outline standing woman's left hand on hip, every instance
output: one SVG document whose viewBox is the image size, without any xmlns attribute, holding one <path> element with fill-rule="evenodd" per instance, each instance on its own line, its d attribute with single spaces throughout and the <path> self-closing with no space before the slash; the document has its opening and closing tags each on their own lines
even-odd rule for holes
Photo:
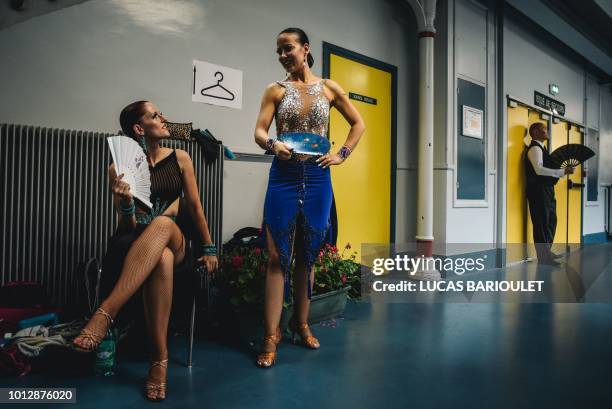
<svg viewBox="0 0 612 409">
<path fill-rule="evenodd" d="M 317 159 L 318 166 L 325 168 L 329 167 L 331 165 L 337 165 L 341 164 L 344 160 L 337 154 L 326 154 Z"/>
</svg>

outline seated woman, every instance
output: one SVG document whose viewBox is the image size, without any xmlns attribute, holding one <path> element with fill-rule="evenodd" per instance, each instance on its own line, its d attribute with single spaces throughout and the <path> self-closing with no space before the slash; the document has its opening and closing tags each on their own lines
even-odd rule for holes
<svg viewBox="0 0 612 409">
<path fill-rule="evenodd" d="M 123 175 L 116 175 L 114 163 L 109 166 L 109 179 L 119 219 L 117 231 L 111 239 L 105 262 L 104 276 L 117 276 L 112 289 L 79 335 L 73 342 L 75 349 L 82 351 L 92 351 L 98 346 L 121 309 L 136 292 L 142 288 L 146 326 L 153 348 L 153 356 L 146 386 L 146 397 L 151 400 L 164 400 L 166 395 L 167 343 L 167 330 L 172 301 L 173 277 L 173 268 L 184 259 L 186 250 L 184 233 L 175 222 L 179 206 L 179 199 L 183 195 L 193 222 L 204 244 L 203 256 L 197 260 L 211 273 L 217 268 L 218 262 L 200 200 L 192 161 L 186 151 L 160 147 L 160 140 L 170 137 L 165 118 L 155 105 L 146 101 L 137 101 L 125 107 L 120 114 L 120 123 L 124 134 L 134 139 L 143 147 L 148 159 L 151 177 L 151 201 L 154 207 L 150 210 L 132 196 L 129 185 L 122 180 Z"/>
</svg>

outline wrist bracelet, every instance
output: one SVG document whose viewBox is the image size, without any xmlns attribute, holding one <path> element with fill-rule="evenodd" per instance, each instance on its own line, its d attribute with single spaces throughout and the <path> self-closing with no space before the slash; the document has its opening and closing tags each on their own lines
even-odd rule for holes
<svg viewBox="0 0 612 409">
<path fill-rule="evenodd" d="M 275 138 L 268 138 L 268 140 L 266 142 L 266 147 L 267 151 L 273 152 L 273 148 L 275 143 L 276 143 L 277 139 Z"/>
<path fill-rule="evenodd" d="M 347 159 L 350 155 L 352 152 L 352 151 L 348 146 L 344 145 L 343 145 L 337 153 L 343 161 Z"/>
<path fill-rule="evenodd" d="M 202 246 L 203 254 L 203 255 L 208 256 L 216 256 L 217 254 L 217 250 L 215 245 L 214 244 L 210 244 L 206 245 L 206 244 Z"/>
<path fill-rule="evenodd" d="M 129 205 L 126 205 L 121 199 L 120 202 L 120 213 L 123 215 L 131 216 L 135 214 L 135 204 L 133 200 Z"/>
</svg>

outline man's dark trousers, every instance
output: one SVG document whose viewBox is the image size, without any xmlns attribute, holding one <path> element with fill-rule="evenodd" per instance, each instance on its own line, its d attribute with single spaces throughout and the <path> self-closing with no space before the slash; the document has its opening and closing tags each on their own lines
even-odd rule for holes
<svg viewBox="0 0 612 409">
<path fill-rule="evenodd" d="M 554 191 L 554 186 L 546 185 L 527 186 L 527 197 L 533 228 L 533 238 L 536 245 L 537 256 L 539 261 L 550 261 L 552 258 L 551 246 L 553 242 L 556 230 L 557 221 L 556 210 L 556 201 Z"/>
</svg>

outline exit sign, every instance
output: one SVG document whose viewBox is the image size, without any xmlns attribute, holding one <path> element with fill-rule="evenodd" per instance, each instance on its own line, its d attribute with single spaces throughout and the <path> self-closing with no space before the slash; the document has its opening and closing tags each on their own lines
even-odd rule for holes
<svg viewBox="0 0 612 409">
<path fill-rule="evenodd" d="M 559 92 L 559 86 L 556 84 L 552 83 L 550 84 L 549 85 L 549 93 L 554 96 L 555 94 L 556 96 Z"/>
</svg>

